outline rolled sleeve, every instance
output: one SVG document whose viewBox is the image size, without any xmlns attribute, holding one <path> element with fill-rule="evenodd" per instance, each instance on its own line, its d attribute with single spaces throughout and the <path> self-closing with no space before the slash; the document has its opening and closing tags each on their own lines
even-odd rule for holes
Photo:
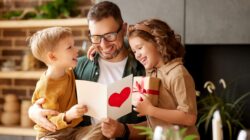
<svg viewBox="0 0 250 140">
<path fill-rule="evenodd" d="M 193 80 L 191 76 L 189 75 L 185 75 L 181 76 L 178 76 L 174 81 L 174 93 L 173 91 L 175 98 L 176 96 L 177 104 L 178 104 L 177 109 L 183 111 L 183 112 L 196 113 L 195 108 L 196 108 L 195 93 L 195 89 Z"/>
</svg>

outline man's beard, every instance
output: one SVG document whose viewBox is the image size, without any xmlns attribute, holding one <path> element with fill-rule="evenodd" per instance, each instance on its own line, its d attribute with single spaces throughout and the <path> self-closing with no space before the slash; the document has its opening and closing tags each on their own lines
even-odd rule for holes
<svg viewBox="0 0 250 140">
<path fill-rule="evenodd" d="M 111 54 L 107 55 L 102 55 L 104 54 L 99 53 L 101 57 L 107 60 L 110 60 L 114 58 L 125 48 L 123 44 L 122 47 L 116 50 Z"/>
</svg>

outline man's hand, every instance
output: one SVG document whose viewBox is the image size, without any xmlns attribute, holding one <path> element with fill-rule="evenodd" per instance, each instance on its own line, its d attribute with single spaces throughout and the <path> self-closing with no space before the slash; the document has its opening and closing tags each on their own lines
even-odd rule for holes
<svg viewBox="0 0 250 140">
<path fill-rule="evenodd" d="M 42 99 L 38 99 L 29 109 L 28 112 L 29 118 L 35 122 L 35 123 L 44 128 L 50 131 L 55 132 L 56 130 L 56 126 L 47 119 L 46 116 L 51 115 L 57 115 L 59 112 L 52 110 L 46 109 L 42 109 L 42 105 L 45 101 L 45 99 L 44 98 L 40 98 Z"/>
<path fill-rule="evenodd" d="M 117 121 L 110 118 L 107 118 L 103 120 L 101 124 L 101 130 L 103 135 L 108 138 L 113 138 L 120 137 L 122 136 L 124 132 L 124 128 L 123 124 Z"/>
<path fill-rule="evenodd" d="M 88 110 L 86 105 L 77 104 L 73 106 L 67 111 L 66 110 L 65 117 L 65 121 L 68 122 L 72 121 L 72 120 L 83 116 Z"/>
</svg>

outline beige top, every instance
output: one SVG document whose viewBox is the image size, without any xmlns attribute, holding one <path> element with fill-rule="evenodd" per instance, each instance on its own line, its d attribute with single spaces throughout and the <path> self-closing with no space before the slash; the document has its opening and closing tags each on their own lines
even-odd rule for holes
<svg viewBox="0 0 250 140">
<path fill-rule="evenodd" d="M 53 116 L 48 116 L 48 118 L 52 123 L 56 125 L 58 131 L 59 130 L 68 127 L 73 127 L 75 126 L 82 121 L 82 118 L 75 119 L 70 122 L 72 123 L 69 123 L 65 122 L 64 117 L 64 112 L 68 110 L 74 105 L 77 103 L 76 94 L 75 83 L 75 79 L 74 74 L 72 70 L 68 70 L 64 76 L 59 79 L 55 80 L 50 79 L 45 76 L 45 72 L 41 77 L 40 79 L 37 83 L 36 88 L 33 94 L 32 100 L 32 104 L 33 103 L 40 98 L 45 98 L 45 103 L 41 106 L 45 109 L 50 109 L 55 110 L 61 112 L 57 115 Z M 38 137 L 45 135 L 48 131 L 37 125 L 33 126 L 38 132 Z"/>
<path fill-rule="evenodd" d="M 158 100 L 158 104 L 157 107 L 162 108 L 164 108 L 172 110 L 178 110 L 192 114 L 198 115 L 197 114 L 197 106 L 196 101 L 195 86 L 194 81 L 192 77 L 187 70 L 183 65 L 182 60 L 180 57 L 169 62 L 163 66 L 156 70 L 150 71 L 147 72 L 147 75 L 161 79 L 160 92 Z M 148 119 L 149 127 L 154 128 L 158 125 L 165 127 L 169 127 L 175 124 L 169 124 L 164 121 L 149 116 Z M 198 134 L 197 130 L 195 126 L 192 126 L 187 128 L 186 134 Z M 181 126 L 179 127 L 183 127 L 185 126 Z"/>
</svg>

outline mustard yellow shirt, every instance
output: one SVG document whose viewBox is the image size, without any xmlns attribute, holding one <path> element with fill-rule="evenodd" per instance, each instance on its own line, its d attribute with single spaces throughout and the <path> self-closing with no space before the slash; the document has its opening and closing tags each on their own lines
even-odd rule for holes
<svg viewBox="0 0 250 140">
<path fill-rule="evenodd" d="M 75 79 L 74 75 L 73 70 L 69 69 L 71 70 L 66 70 L 66 74 L 62 77 L 56 80 L 50 79 L 45 76 L 45 73 L 41 76 L 39 81 L 37 82 L 35 91 L 34 91 L 32 99 L 32 103 L 33 103 L 40 98 L 45 98 L 45 102 L 46 103 L 42 104 L 42 108 L 55 110 L 60 112 L 58 115 L 54 116 L 48 116 L 48 118 L 52 123 L 56 125 L 58 131 L 59 130 L 68 127 L 73 127 L 75 126 L 82 121 L 82 118 L 76 119 L 75 119 L 69 123 L 65 122 L 64 119 L 64 113 L 77 103 L 75 84 Z M 34 129 L 38 131 L 38 135 L 46 134 L 48 131 L 37 125 L 36 126 L 35 124 Z"/>
<path fill-rule="evenodd" d="M 162 108 L 164 108 L 172 110 L 177 110 L 185 112 L 190 114 L 197 115 L 196 93 L 194 81 L 192 77 L 184 66 L 181 58 L 176 58 L 159 68 L 155 71 L 147 71 L 147 75 L 149 76 L 156 77 L 157 74 L 157 78 L 161 79 L 160 91 L 158 99 L 158 103 L 157 107 Z M 175 124 L 166 123 L 166 122 L 150 116 L 148 118 L 148 123 L 150 127 L 154 128 L 158 125 L 165 127 L 170 127 Z M 197 134 L 198 136 L 198 132 L 195 126 L 179 126 L 187 128 L 186 134 Z"/>
</svg>

